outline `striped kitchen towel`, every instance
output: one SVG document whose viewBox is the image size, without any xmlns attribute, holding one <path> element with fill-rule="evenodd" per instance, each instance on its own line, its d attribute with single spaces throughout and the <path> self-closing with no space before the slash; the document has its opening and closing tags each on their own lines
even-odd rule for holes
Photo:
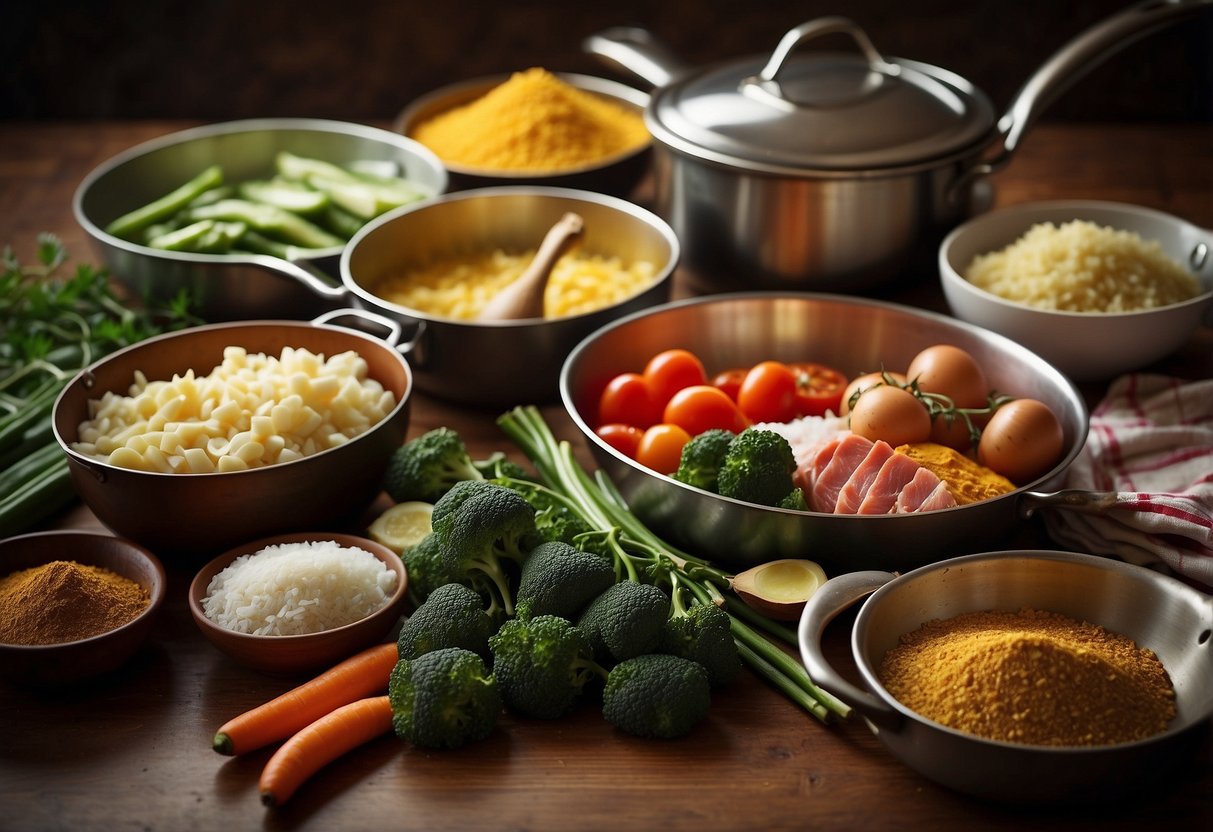
<svg viewBox="0 0 1213 832">
<path fill-rule="evenodd" d="M 1160 375 L 1134 374 L 1117 378 L 1090 416 L 1090 430 L 1085 446 L 1067 471 L 1066 488 L 1115 493 L 1111 504 L 1094 514 L 1063 509 L 1045 512 L 1045 523 L 1051 537 L 1060 545 L 1096 554 L 1115 556 L 1132 563 L 1169 570 L 1194 582 L 1213 588 L 1213 379 L 1192 382 Z"/>
</svg>

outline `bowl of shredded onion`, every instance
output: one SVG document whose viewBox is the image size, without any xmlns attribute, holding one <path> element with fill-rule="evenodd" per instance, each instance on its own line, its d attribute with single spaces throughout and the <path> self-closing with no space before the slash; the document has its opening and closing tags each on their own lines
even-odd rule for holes
<svg viewBox="0 0 1213 832">
<path fill-rule="evenodd" d="M 407 572 L 399 557 L 386 547 L 371 540 L 348 534 L 318 532 L 281 535 L 238 545 L 208 563 L 195 575 L 189 591 L 190 612 L 201 631 L 214 645 L 243 666 L 274 672 L 296 672 L 329 666 L 382 639 L 397 623 L 406 598 Z"/>
</svg>

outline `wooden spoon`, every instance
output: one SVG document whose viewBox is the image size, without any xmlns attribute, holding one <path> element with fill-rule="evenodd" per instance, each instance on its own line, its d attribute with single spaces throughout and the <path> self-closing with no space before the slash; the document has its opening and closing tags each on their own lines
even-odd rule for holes
<svg viewBox="0 0 1213 832">
<path fill-rule="evenodd" d="M 516 279 L 494 295 L 478 314 L 478 320 L 513 320 L 543 317 L 543 299 L 548 278 L 554 265 L 580 235 L 584 226 L 584 220 L 579 214 L 568 212 L 552 226 L 544 238 L 535 256 L 524 272 Z"/>
</svg>

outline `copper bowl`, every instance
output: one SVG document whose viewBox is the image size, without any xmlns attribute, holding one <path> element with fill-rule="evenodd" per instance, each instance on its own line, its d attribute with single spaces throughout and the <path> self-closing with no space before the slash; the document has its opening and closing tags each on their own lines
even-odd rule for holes
<svg viewBox="0 0 1213 832">
<path fill-rule="evenodd" d="M 236 546 L 209 562 L 196 574 L 189 588 L 189 608 L 195 623 L 210 642 L 241 665 L 268 672 L 291 673 L 326 668 L 375 643 L 392 630 L 402 612 L 406 601 L 407 575 L 403 562 L 392 550 L 371 540 L 353 535 L 322 532 L 307 532 L 268 537 Z M 239 556 L 254 553 L 267 546 L 310 541 L 333 541 L 344 548 L 357 548 L 370 552 L 398 576 L 395 589 L 384 605 L 364 618 L 340 627 L 304 635 L 254 635 L 226 629 L 206 616 L 202 606 L 211 580 Z"/>
<path fill-rule="evenodd" d="M 383 474 L 393 451 L 404 441 L 409 422 L 412 375 L 409 365 L 397 350 L 384 341 L 347 328 L 314 322 L 260 321 L 209 325 L 154 337 L 112 354 L 83 371 L 67 385 L 54 405 L 53 421 L 56 438 L 67 455 L 74 487 L 95 515 L 109 528 L 160 553 L 162 557 L 217 553 L 242 541 L 297 530 L 302 524 L 313 528 L 338 527 L 363 512 L 381 491 Z M 397 404 L 383 421 L 345 444 L 290 462 L 234 472 L 199 474 L 158 473 L 125 469 L 74 451 L 80 425 L 88 416 L 89 400 L 98 398 L 106 391 L 127 391 L 138 369 L 149 379 L 167 379 L 191 369 L 206 373 L 221 361 L 224 348 L 233 345 L 276 356 L 287 345 L 329 355 L 354 349 L 369 363 L 369 375 L 395 394 Z"/>
<path fill-rule="evenodd" d="M 0 577 L 58 560 L 69 560 L 106 569 L 138 583 L 149 593 L 149 604 L 137 617 L 116 628 L 82 640 L 48 645 L 24 645 L 0 643 L 0 676 L 18 685 L 49 686 L 73 683 L 111 671 L 128 661 L 144 642 L 164 600 L 167 588 L 166 574 L 161 562 L 148 550 L 128 540 L 100 533 L 84 531 L 47 531 L 16 536 L 0 541 Z"/>
</svg>

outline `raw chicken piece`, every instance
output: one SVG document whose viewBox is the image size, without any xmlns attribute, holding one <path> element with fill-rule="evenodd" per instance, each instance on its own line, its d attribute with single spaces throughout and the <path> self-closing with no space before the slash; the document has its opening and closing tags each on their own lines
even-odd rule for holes
<svg viewBox="0 0 1213 832">
<path fill-rule="evenodd" d="M 872 446 L 867 455 L 855 469 L 839 492 L 833 511 L 840 514 L 853 514 L 857 513 L 872 483 L 878 475 L 883 465 L 895 451 L 891 445 L 879 439 Z"/>
<path fill-rule="evenodd" d="M 793 483 L 802 489 L 806 495 L 811 495 L 814 484 L 824 469 L 832 459 L 841 438 L 834 438 L 823 444 L 816 452 L 796 453 L 797 468 L 793 475 Z"/>
<path fill-rule="evenodd" d="M 858 509 L 857 514 L 884 514 L 893 512 L 899 494 L 906 485 L 911 482 L 920 470 L 924 470 L 917 462 L 902 454 L 893 453 L 883 464 Z"/>
<path fill-rule="evenodd" d="M 935 489 L 919 506 L 916 511 L 920 512 L 938 510 L 957 506 L 958 504 L 954 496 L 948 488 L 946 483 L 941 481 Z"/>
<path fill-rule="evenodd" d="M 810 506 L 815 511 L 833 513 L 841 490 L 872 449 L 874 443 L 867 438 L 850 433 L 838 443 L 829 462 L 814 479 L 811 491 L 806 491 Z"/>
<path fill-rule="evenodd" d="M 897 496 L 894 509 L 895 513 L 908 513 L 931 509 L 923 506 L 932 506 L 937 509 L 955 505 L 955 501 L 946 487 L 934 473 L 925 467 L 920 467 L 912 480 L 903 487 Z M 943 494 L 936 494 L 942 488 Z M 945 504 L 937 504 L 946 499 Z"/>
</svg>

